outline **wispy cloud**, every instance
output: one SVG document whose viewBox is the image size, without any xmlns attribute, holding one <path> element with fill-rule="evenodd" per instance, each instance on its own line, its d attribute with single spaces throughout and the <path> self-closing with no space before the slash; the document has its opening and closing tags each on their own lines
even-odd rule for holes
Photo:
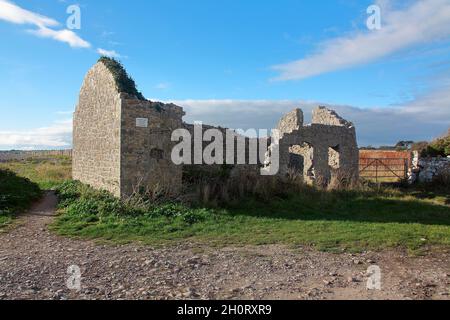
<svg viewBox="0 0 450 320">
<path fill-rule="evenodd" d="M 18 24 L 34 25 L 38 29 L 26 30 L 30 33 L 40 37 L 48 38 L 68 44 L 74 48 L 87 48 L 91 47 L 90 43 L 83 39 L 71 30 L 65 29 L 56 30 L 49 27 L 57 27 L 60 25 L 56 20 L 22 8 L 12 2 L 5 0 L 0 0 L 0 19 L 11 23 Z"/>
<path fill-rule="evenodd" d="M 54 30 L 46 27 L 42 27 L 36 30 L 27 30 L 31 33 L 44 38 L 50 38 L 58 41 L 67 43 L 74 48 L 87 48 L 91 47 L 90 43 L 86 41 L 81 38 L 74 32 L 66 29 L 62 30 Z"/>
<path fill-rule="evenodd" d="M 97 53 L 103 56 L 106 56 L 112 58 L 119 58 L 122 56 L 114 50 L 107 50 L 100 48 L 98 48 L 97 51 Z"/>
<path fill-rule="evenodd" d="M 365 64 L 417 45 L 427 44 L 450 37 L 450 0 L 416 0 L 409 7 L 398 10 L 393 9 L 393 0 L 379 0 L 378 3 L 382 9 L 382 30 L 368 31 L 360 31 L 350 35 L 332 39 L 319 45 L 317 52 L 307 57 L 291 62 L 271 67 L 280 74 L 274 80 L 290 80 L 303 79 L 325 73 Z"/>
<path fill-rule="evenodd" d="M 57 26 L 60 24 L 55 20 L 47 17 L 27 10 L 20 7 L 9 1 L 5 0 L 0 0 L 0 19 L 13 23 L 18 24 L 32 24 L 41 27 Z"/>
</svg>

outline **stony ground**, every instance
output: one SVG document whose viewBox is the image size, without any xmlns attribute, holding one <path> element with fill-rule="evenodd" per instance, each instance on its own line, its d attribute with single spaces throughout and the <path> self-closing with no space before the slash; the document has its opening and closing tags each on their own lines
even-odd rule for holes
<svg viewBox="0 0 450 320">
<path fill-rule="evenodd" d="M 265 246 L 213 248 L 186 243 L 182 245 L 155 249 L 137 245 L 114 246 L 110 245 L 99 245 L 93 242 L 62 238 L 48 231 L 47 226 L 52 222 L 56 197 L 50 193 L 27 214 L 20 218 L 17 225 L 0 235 L 0 299 L 450 299 L 450 251 L 442 251 L 420 257 L 411 257 L 399 250 L 372 252 L 351 255 L 346 253 L 338 254 L 320 252 L 309 248 L 291 248 L 275 245 Z M 378 264 L 382 272 L 382 290 L 367 290 L 367 267 Z M 67 268 L 74 265 L 81 269 L 81 291 L 69 290 L 66 284 L 70 276 Z"/>
</svg>

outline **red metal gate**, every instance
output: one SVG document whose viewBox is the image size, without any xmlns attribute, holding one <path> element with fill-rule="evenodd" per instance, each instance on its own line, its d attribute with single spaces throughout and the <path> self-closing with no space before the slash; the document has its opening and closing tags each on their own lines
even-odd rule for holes
<svg viewBox="0 0 450 320">
<path fill-rule="evenodd" d="M 409 160 L 404 158 L 360 158 L 360 177 L 378 182 L 394 182 L 403 180 L 407 178 L 409 167 Z"/>
</svg>

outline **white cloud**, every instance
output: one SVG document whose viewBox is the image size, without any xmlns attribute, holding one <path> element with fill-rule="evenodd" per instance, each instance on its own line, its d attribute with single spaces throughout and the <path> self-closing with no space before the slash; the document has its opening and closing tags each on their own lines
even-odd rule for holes
<svg viewBox="0 0 450 320">
<path fill-rule="evenodd" d="M 0 0 L 0 19 L 13 23 L 18 24 L 32 24 L 40 27 L 53 26 L 58 26 L 59 24 L 58 22 L 52 19 L 42 15 L 23 9 L 11 2 L 6 0 Z"/>
<path fill-rule="evenodd" d="M 56 122 L 48 127 L 39 128 L 30 130 L 18 131 L 0 131 L 0 149 L 37 149 L 60 148 L 68 148 L 71 146 L 72 136 L 72 122 L 71 118 L 66 120 Z"/>
<path fill-rule="evenodd" d="M 439 136 L 450 128 L 450 86 L 420 97 L 409 103 L 397 106 L 378 108 L 369 108 L 365 109 L 352 106 L 331 104 L 311 101 L 295 101 L 287 100 L 283 101 L 257 100 L 182 100 L 173 102 L 185 108 L 186 114 L 185 118 L 187 122 L 201 121 L 206 124 L 218 125 L 235 129 L 270 129 L 275 127 L 282 115 L 296 108 L 301 108 L 305 114 L 305 122 L 310 121 L 312 110 L 319 105 L 323 105 L 335 110 L 346 119 L 355 123 L 357 130 L 359 146 L 375 145 L 391 145 L 401 140 L 430 140 Z"/>
<path fill-rule="evenodd" d="M 437 137 L 446 132 L 450 125 L 450 85 L 417 98 L 409 103 L 393 107 L 361 109 L 353 106 L 330 104 L 312 101 L 274 100 L 188 100 L 170 101 L 185 108 L 186 115 L 185 121 L 191 123 L 198 121 L 208 124 L 237 129 L 270 129 L 275 127 L 282 115 L 296 108 L 302 108 L 305 114 L 305 122 L 309 122 L 312 110 L 319 105 L 323 105 L 335 110 L 343 117 L 355 123 L 357 130 L 359 146 L 375 145 L 391 145 L 401 140 L 430 140 Z M 31 130 L 0 131 L 0 149 L 41 149 L 70 148 L 72 139 L 72 119 L 56 122 L 50 126 Z"/>
<path fill-rule="evenodd" d="M 107 50 L 100 48 L 98 48 L 97 51 L 97 53 L 103 56 L 106 56 L 112 58 L 119 58 L 122 56 L 114 50 Z"/>
<path fill-rule="evenodd" d="M 40 37 L 49 38 L 68 44 L 74 48 L 88 48 L 91 46 L 89 42 L 85 41 L 74 32 L 68 29 L 56 30 L 49 28 L 58 26 L 59 24 L 56 20 L 24 9 L 7 0 L 0 0 L 0 19 L 15 24 L 28 24 L 36 26 L 38 29 L 26 30 L 30 33 Z"/>
<path fill-rule="evenodd" d="M 381 8 L 382 26 L 381 30 L 358 32 L 352 35 L 336 38 L 323 43 L 319 47 L 317 52 L 307 57 L 288 63 L 274 66 L 273 69 L 281 73 L 274 80 L 289 80 L 302 79 L 371 62 L 389 55 L 414 46 L 426 44 L 450 37 L 450 0 L 417 0 L 409 7 L 397 10 L 392 9 L 392 1 L 377 1 Z"/>
<path fill-rule="evenodd" d="M 51 38 L 58 41 L 67 43 L 74 48 L 89 48 L 91 45 L 86 41 L 79 37 L 77 34 L 70 30 L 65 29 L 63 30 L 55 30 L 44 27 L 42 27 L 36 30 L 27 30 L 31 33 L 41 37 L 47 38 Z"/>
</svg>

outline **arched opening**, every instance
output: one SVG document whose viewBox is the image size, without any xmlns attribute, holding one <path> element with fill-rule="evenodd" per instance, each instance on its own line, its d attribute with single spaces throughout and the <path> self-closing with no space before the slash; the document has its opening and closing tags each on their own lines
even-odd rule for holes
<svg viewBox="0 0 450 320">
<path fill-rule="evenodd" d="M 337 146 L 333 147 L 329 147 L 328 154 L 328 163 L 331 169 L 336 170 L 338 170 L 340 167 L 340 148 L 338 144 Z"/>
<path fill-rule="evenodd" d="M 289 169 L 292 173 L 302 175 L 304 182 L 310 184 L 314 183 L 315 179 L 315 175 L 314 162 L 313 158 L 314 156 L 314 149 L 312 145 L 306 142 L 305 142 L 300 145 L 292 145 L 289 150 L 290 154 L 290 158 Z"/>
<path fill-rule="evenodd" d="M 343 177 L 344 179 L 344 174 L 341 170 L 340 148 L 338 144 L 337 146 L 333 147 L 329 147 L 328 152 L 328 156 L 329 174 L 328 187 L 338 189 L 342 187 L 344 182 Z"/>
</svg>

